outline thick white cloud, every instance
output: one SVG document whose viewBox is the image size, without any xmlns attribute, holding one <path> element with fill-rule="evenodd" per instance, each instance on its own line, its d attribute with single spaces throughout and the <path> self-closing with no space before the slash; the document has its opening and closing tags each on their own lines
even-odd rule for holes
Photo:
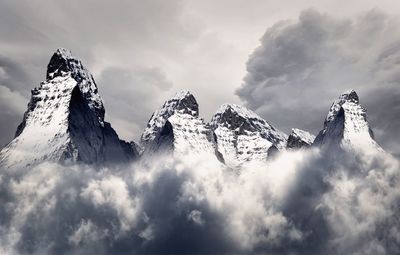
<svg viewBox="0 0 400 255">
<path fill-rule="evenodd" d="M 83 198 L 87 200 L 91 203 L 97 208 L 101 209 L 101 206 L 107 205 L 108 206 L 115 210 L 120 220 L 121 230 L 124 231 L 128 230 L 134 224 L 137 217 L 137 207 L 138 207 L 136 199 L 131 199 L 127 186 L 124 180 L 118 177 L 114 176 L 109 176 L 111 177 L 106 177 L 100 180 L 92 181 L 89 182 L 86 188 L 83 189 L 80 195 Z"/>
<path fill-rule="evenodd" d="M 366 157 L 362 155 L 344 155 L 333 158 L 316 149 L 306 151 L 284 152 L 266 164 L 249 165 L 237 173 L 225 168 L 217 160 L 203 156 L 190 156 L 177 159 L 162 157 L 137 163 L 121 168 L 106 168 L 96 169 L 86 166 L 62 166 L 51 163 L 45 163 L 29 169 L 11 170 L 2 169 L 0 173 L 0 200 L 6 206 L 0 207 L 0 250 L 5 254 L 31 253 L 52 254 L 121 254 L 129 252 L 135 254 L 185 253 L 196 254 L 202 253 L 215 254 L 231 253 L 240 254 L 276 253 L 283 254 L 395 254 L 400 251 L 399 233 L 400 227 L 398 220 L 400 197 L 400 171 L 399 162 L 388 154 L 382 153 Z"/>
</svg>

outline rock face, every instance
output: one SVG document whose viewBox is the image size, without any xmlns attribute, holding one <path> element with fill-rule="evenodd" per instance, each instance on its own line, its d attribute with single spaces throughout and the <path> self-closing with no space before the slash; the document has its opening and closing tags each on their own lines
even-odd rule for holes
<svg viewBox="0 0 400 255">
<path fill-rule="evenodd" d="M 154 141 L 161 131 L 169 117 L 176 113 L 188 114 L 189 115 L 197 118 L 199 116 L 198 105 L 196 100 L 192 94 L 188 91 L 181 91 L 173 97 L 165 102 L 162 107 L 155 111 L 148 122 L 146 127 L 141 137 L 140 144 L 143 148 L 148 147 L 150 142 Z"/>
<path fill-rule="evenodd" d="M 382 150 L 378 144 L 374 140 L 373 132 L 372 131 L 367 120 L 366 110 L 359 104 L 359 98 L 357 94 L 354 90 L 350 90 L 340 96 L 338 100 L 335 100 L 330 109 L 324 123 L 324 128 L 320 131 L 313 144 L 325 148 L 339 148 L 347 150 L 361 150 L 365 151 L 370 150 Z"/>
<path fill-rule="evenodd" d="M 315 139 L 315 136 L 311 134 L 310 133 L 299 129 L 293 128 L 290 135 L 289 136 L 287 142 L 287 148 L 290 149 L 297 149 L 310 147 Z"/>
<path fill-rule="evenodd" d="M 261 161 L 265 160 L 273 154 L 285 148 L 287 136 L 282 132 L 276 129 L 252 111 L 240 106 L 232 104 L 223 104 L 213 116 L 211 122 L 211 126 L 215 133 L 217 144 L 217 149 L 222 155 L 227 166 L 234 168 L 240 167 L 243 163 L 256 160 Z"/>
<path fill-rule="evenodd" d="M 203 121 L 199 116 L 198 104 L 194 96 L 188 91 L 181 91 L 173 97 L 165 102 L 163 106 L 153 113 L 141 138 L 141 145 L 144 149 L 144 154 L 147 155 L 163 151 L 171 151 L 176 155 L 183 155 L 204 153 L 217 156 L 217 158 L 221 159 L 219 154 L 216 149 L 215 138 L 213 131 L 208 124 Z"/>
<path fill-rule="evenodd" d="M 0 153 L 0 165 L 8 167 L 24 166 L 39 163 L 45 160 L 61 162 L 74 161 L 92 164 L 115 163 L 127 162 L 137 157 L 138 153 L 127 143 L 119 139 L 110 124 L 104 121 L 105 110 L 95 82 L 92 76 L 77 58 L 73 57 L 67 49 L 58 49 L 51 58 L 47 68 L 46 80 L 32 90 L 32 95 L 22 122 L 18 127 L 15 137 Z"/>
</svg>

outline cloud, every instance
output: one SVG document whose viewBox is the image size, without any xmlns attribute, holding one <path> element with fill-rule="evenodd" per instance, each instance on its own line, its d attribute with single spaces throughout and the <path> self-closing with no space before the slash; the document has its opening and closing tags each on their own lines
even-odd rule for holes
<svg viewBox="0 0 400 255">
<path fill-rule="evenodd" d="M 121 221 L 120 223 L 122 231 L 129 229 L 136 219 L 137 201 L 133 200 L 130 198 L 126 183 L 120 178 L 114 176 L 110 176 L 97 181 L 93 181 L 89 182 L 87 187 L 83 189 L 80 195 L 83 199 L 89 200 L 96 208 L 100 209 L 102 206 L 107 205 L 116 210 L 118 217 Z"/>
<path fill-rule="evenodd" d="M 158 105 L 162 105 L 163 101 L 170 96 L 170 90 L 173 84 L 167 78 L 164 72 L 158 68 L 138 68 L 132 70 L 114 67 L 110 67 L 101 72 L 97 80 L 99 85 L 99 90 L 102 95 L 105 104 L 108 121 L 118 126 L 120 136 L 138 139 L 151 115 Z"/>
<path fill-rule="evenodd" d="M 361 103 L 368 108 L 372 126 L 377 130 L 377 140 L 386 148 L 397 154 L 400 150 L 394 130 L 400 128 L 396 119 L 398 113 L 400 88 L 398 82 L 400 71 L 398 67 L 400 34 L 398 27 L 399 19 L 375 9 L 351 19 L 335 17 L 312 10 L 303 11 L 297 20 L 289 20 L 278 22 L 267 30 L 260 40 L 261 45 L 252 53 L 247 62 L 247 73 L 240 88 L 236 92 L 249 107 L 256 110 L 259 114 L 279 127 L 287 131 L 294 126 L 316 133 L 320 130 L 327 110 L 334 99 L 341 93 L 351 88 L 355 89 L 360 95 Z"/>
<path fill-rule="evenodd" d="M 2 109 L 0 113 L 0 146 L 2 147 L 8 143 L 14 136 L 17 126 L 22 120 L 23 113 L 25 112 L 28 102 L 30 94 L 30 90 L 26 89 L 27 80 L 29 80 L 29 76 L 21 65 L 12 60 L 0 55 L 0 108 Z"/>
<path fill-rule="evenodd" d="M 1 107 L 0 116 L 0 131 L 3 135 L 0 138 L 0 146 L 3 146 L 10 142 L 10 137 L 14 136 L 17 125 L 22 121 L 22 116 L 25 111 L 25 107 L 27 104 L 27 99 L 22 95 L 19 92 L 10 90 L 9 88 L 0 84 L 0 109 Z"/>
<path fill-rule="evenodd" d="M 0 55 L 0 84 L 7 87 L 12 90 L 17 91 L 23 91 L 26 93 L 30 91 L 25 91 L 23 90 L 26 89 L 29 84 L 29 76 L 21 65 L 12 60 Z"/>
<path fill-rule="evenodd" d="M 179 158 L 161 157 L 122 167 L 96 169 L 83 165 L 59 165 L 52 163 L 44 163 L 32 168 L 15 170 L 2 169 L 0 173 L 0 200 L 4 206 L 0 207 L 0 250 L 5 254 L 23 254 L 27 253 L 44 254 L 167 254 L 257 254 L 261 253 L 280 254 L 395 254 L 400 251 L 400 223 L 398 219 L 400 199 L 400 169 L 398 161 L 386 153 L 365 157 L 361 154 L 355 155 L 341 155 L 334 158 L 316 149 L 308 150 L 284 152 L 266 164 L 249 164 L 238 173 L 225 168 L 216 160 L 205 156 L 187 156 Z"/>
</svg>

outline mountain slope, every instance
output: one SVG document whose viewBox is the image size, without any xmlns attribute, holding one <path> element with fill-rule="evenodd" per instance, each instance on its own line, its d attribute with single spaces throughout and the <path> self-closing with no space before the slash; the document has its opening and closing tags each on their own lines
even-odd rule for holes
<svg viewBox="0 0 400 255">
<path fill-rule="evenodd" d="M 143 146 L 145 155 L 150 155 L 157 152 L 171 151 L 176 155 L 183 155 L 204 153 L 210 155 L 216 156 L 221 159 L 219 154 L 216 149 L 215 138 L 214 134 L 209 125 L 199 118 L 199 111 L 197 102 L 194 96 L 188 91 L 181 91 L 164 103 L 162 107 L 155 111 L 151 117 L 141 138 L 141 145 Z"/>
<path fill-rule="evenodd" d="M 138 154 L 129 144 L 119 139 L 109 123 L 104 121 L 105 110 L 95 82 L 92 76 L 77 58 L 73 57 L 67 49 L 58 49 L 52 56 L 47 69 L 46 80 L 32 90 L 32 95 L 22 122 L 18 127 L 15 137 L 0 153 L 0 164 L 7 167 L 19 167 L 39 163 L 45 160 L 62 162 L 69 161 L 75 161 L 87 163 L 117 163 L 126 162 L 135 158 Z"/>
<path fill-rule="evenodd" d="M 256 160 L 261 161 L 265 160 L 274 153 L 285 148 L 287 136 L 282 132 L 276 129 L 252 111 L 240 106 L 232 104 L 223 104 L 214 115 L 211 121 L 211 125 L 216 135 L 217 145 L 217 149 L 222 155 L 226 164 L 230 167 L 235 168 L 240 167 L 243 163 Z"/>
<path fill-rule="evenodd" d="M 153 113 L 141 137 L 140 144 L 144 149 L 158 136 L 165 124 L 169 117 L 176 113 L 185 113 L 195 117 L 199 117 L 198 105 L 196 100 L 190 92 L 185 90 L 178 93 L 164 103 L 162 107 L 161 107 Z"/>
<path fill-rule="evenodd" d="M 324 128 L 320 131 L 313 144 L 325 148 L 334 148 L 336 147 L 347 150 L 359 150 L 366 151 L 370 150 L 374 151 L 383 149 L 375 142 L 372 130 L 368 124 L 366 111 L 359 103 L 359 98 L 357 94 L 354 90 L 349 90 L 340 96 L 339 99 L 335 100 L 330 109 L 324 123 Z"/>
<path fill-rule="evenodd" d="M 287 142 L 287 148 L 292 149 L 297 149 L 301 148 L 310 147 L 315 139 L 315 136 L 306 131 L 294 128 L 293 128 L 290 135 L 289 136 Z"/>
</svg>

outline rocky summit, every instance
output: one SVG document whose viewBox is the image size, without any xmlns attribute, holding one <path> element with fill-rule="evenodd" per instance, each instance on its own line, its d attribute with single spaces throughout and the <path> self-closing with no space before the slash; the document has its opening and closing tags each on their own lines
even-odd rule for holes
<svg viewBox="0 0 400 255">
<path fill-rule="evenodd" d="M 199 117 L 199 110 L 197 102 L 194 96 L 188 91 L 181 91 L 167 101 L 157 110 L 153 113 L 141 137 L 141 145 L 143 148 L 143 155 L 146 156 L 158 153 L 171 152 L 178 156 L 194 154 L 205 154 L 215 156 L 220 160 L 223 160 L 218 152 L 214 133 L 209 124 Z"/>
<path fill-rule="evenodd" d="M 362 107 L 359 102 L 359 98 L 357 94 L 354 90 L 349 90 L 341 95 L 338 99 L 334 101 L 324 122 L 324 126 L 315 139 L 313 145 L 329 149 L 335 149 L 339 148 L 348 151 L 361 150 L 365 152 L 370 151 L 382 150 L 380 146 L 375 142 L 373 132 L 367 120 L 367 114 L 365 108 Z"/>
<path fill-rule="evenodd" d="M 275 128 L 266 121 L 253 112 L 244 107 L 233 104 L 223 104 L 212 117 L 211 124 L 212 128 L 215 133 L 218 149 L 223 156 L 225 162 L 229 167 L 236 168 L 247 162 L 256 161 L 263 161 L 273 154 L 285 148 L 286 144 L 287 135 Z"/>
<path fill-rule="evenodd" d="M 70 51 L 61 48 L 54 53 L 49 62 L 45 81 L 31 91 L 31 99 L 22 121 L 18 128 L 14 139 L 0 151 L 0 165 L 7 167 L 22 167 L 38 163 L 47 160 L 59 162 L 79 162 L 91 164 L 102 164 L 128 162 L 136 158 L 138 154 L 132 146 L 118 138 L 116 133 L 109 123 L 104 121 L 105 110 L 95 82 L 89 71 L 82 65 L 81 61 L 73 56 Z"/>
</svg>

